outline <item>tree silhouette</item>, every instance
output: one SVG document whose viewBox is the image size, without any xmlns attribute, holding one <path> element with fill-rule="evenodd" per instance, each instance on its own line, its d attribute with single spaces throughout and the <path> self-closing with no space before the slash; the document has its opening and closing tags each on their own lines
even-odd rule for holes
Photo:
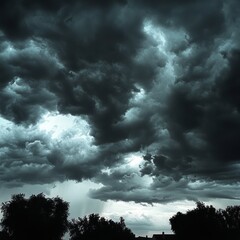
<svg viewBox="0 0 240 240">
<path fill-rule="evenodd" d="M 225 222 L 225 226 L 226 232 L 229 237 L 229 239 L 240 239 L 240 206 L 229 206 L 225 209 L 227 210 L 223 210 L 222 213 Z"/>
<path fill-rule="evenodd" d="M 10 240 L 9 235 L 4 231 L 0 231 L 0 240 Z"/>
<path fill-rule="evenodd" d="M 3 214 L 3 217 L 1 222 L 2 230 L 2 236 L 7 239 L 16 240 L 24 239 L 25 240 L 35 239 L 36 240 L 60 240 L 68 229 L 68 203 L 64 201 L 58 197 L 52 198 L 46 198 L 43 194 L 33 195 L 28 199 L 26 199 L 24 194 L 16 194 L 18 195 L 13 195 L 11 200 L 2 204 L 1 210 Z"/>
<path fill-rule="evenodd" d="M 231 207 L 227 207 L 226 210 L 217 210 L 212 206 L 205 206 L 202 202 L 197 202 L 197 206 L 195 209 L 187 211 L 188 212 L 184 214 L 180 212 L 176 214 L 169 220 L 173 231 L 176 235 L 177 239 L 182 240 L 182 239 L 187 240 L 193 239 L 198 240 L 202 239 L 206 240 L 219 239 L 229 239 L 234 240 L 240 239 L 240 206 Z"/>
<path fill-rule="evenodd" d="M 111 220 L 106 220 L 105 218 L 101 217 L 97 214 L 90 214 L 87 218 L 86 216 L 83 218 L 73 219 L 69 225 L 70 235 L 70 239 L 73 240 L 87 240 L 98 239 L 113 240 L 111 239 L 120 240 L 133 240 L 135 239 L 135 235 L 126 227 L 123 217 L 122 219 L 121 217 L 119 222 L 115 222 Z"/>
</svg>

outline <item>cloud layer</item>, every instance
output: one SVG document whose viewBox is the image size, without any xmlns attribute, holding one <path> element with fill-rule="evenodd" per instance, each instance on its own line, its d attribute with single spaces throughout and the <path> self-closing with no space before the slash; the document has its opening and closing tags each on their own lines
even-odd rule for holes
<svg viewBox="0 0 240 240">
<path fill-rule="evenodd" d="M 185 199 L 192 200 L 214 198 L 239 199 L 240 163 L 240 96 L 239 70 L 240 56 L 239 5 L 238 1 L 162 1 L 100 1 L 53 1 L 18 1 L 12 0 L 0 2 L 0 69 L 1 73 L 0 88 L 0 121 L 1 125 L 0 144 L 0 183 L 8 187 L 12 187 L 30 183 L 35 184 L 48 183 L 70 179 L 78 181 L 88 179 L 102 184 L 102 188 L 91 190 L 89 194 L 92 198 L 154 203 L 170 202 Z"/>
</svg>

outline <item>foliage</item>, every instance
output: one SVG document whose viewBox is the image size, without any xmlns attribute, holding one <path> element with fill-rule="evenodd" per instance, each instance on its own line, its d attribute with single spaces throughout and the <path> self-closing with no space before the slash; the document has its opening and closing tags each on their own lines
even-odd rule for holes
<svg viewBox="0 0 240 240">
<path fill-rule="evenodd" d="M 227 207 L 226 210 L 217 210 L 212 206 L 205 206 L 202 202 L 197 202 L 197 206 L 195 209 L 187 211 L 188 212 L 184 214 L 179 212 L 170 219 L 170 223 L 173 231 L 176 235 L 178 239 L 182 239 L 189 240 L 193 238 L 197 240 L 203 239 L 207 240 L 218 239 L 222 239 L 224 238 L 233 240 L 236 239 L 240 239 L 240 206 Z"/>
<path fill-rule="evenodd" d="M 2 204 L 1 209 L 3 216 L 1 222 L 2 231 L 0 231 L 0 240 L 52 240 L 61 240 L 65 233 L 69 230 L 70 236 L 70 240 L 95 240 L 99 239 L 112 240 L 134 240 L 135 236 L 130 229 L 126 227 L 123 217 L 118 223 L 112 220 L 108 220 L 96 214 L 91 214 L 82 218 L 74 219 L 69 222 L 67 221 L 69 204 L 58 197 L 52 198 L 46 198 L 43 194 L 33 195 L 27 200 L 24 194 L 18 194 L 12 196 L 11 200 Z M 178 240 L 202 240 L 223 239 L 240 240 L 240 206 L 229 206 L 224 210 L 221 209 L 217 210 L 212 206 L 207 206 L 201 202 L 197 202 L 196 208 L 185 213 L 178 212 L 170 218 L 170 222 L 172 229 Z"/>
<path fill-rule="evenodd" d="M 0 231 L 0 240 L 10 240 L 9 235 L 4 231 Z"/>
<path fill-rule="evenodd" d="M 102 217 L 101 217 L 97 214 L 90 214 L 88 217 L 80 218 L 72 220 L 69 226 L 70 234 L 70 239 L 73 240 L 87 240 L 98 239 L 113 240 L 111 239 L 118 240 L 134 240 L 135 238 L 134 234 L 126 227 L 123 217 L 122 219 L 121 217 L 119 222 L 115 222 L 111 220 L 108 220 Z"/>
<path fill-rule="evenodd" d="M 2 204 L 1 210 L 3 214 L 3 217 L 1 222 L 2 230 L 2 236 L 7 239 L 8 236 L 12 240 L 18 240 L 22 239 L 27 240 L 33 239 L 38 240 L 60 240 L 66 232 L 68 228 L 68 203 L 64 201 L 58 197 L 52 198 L 46 198 L 43 194 L 33 195 L 28 199 L 26 199 L 24 194 L 20 194 L 16 195 L 13 195 L 11 200 L 7 202 Z"/>
<path fill-rule="evenodd" d="M 226 209 L 226 210 L 221 211 L 221 213 L 224 219 L 225 227 L 228 237 L 228 239 L 240 239 L 240 206 L 228 206 Z"/>
</svg>

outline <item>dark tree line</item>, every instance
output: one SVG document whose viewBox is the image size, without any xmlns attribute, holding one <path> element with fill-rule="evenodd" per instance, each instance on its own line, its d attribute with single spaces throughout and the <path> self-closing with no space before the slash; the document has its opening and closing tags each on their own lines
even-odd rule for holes
<svg viewBox="0 0 240 240">
<path fill-rule="evenodd" d="M 111 240 L 113 239 L 118 240 L 122 239 L 129 240 L 135 239 L 135 235 L 126 226 L 123 218 L 122 217 L 118 223 L 101 217 L 97 214 L 92 214 L 87 217 L 75 219 L 68 221 L 68 216 L 69 204 L 58 197 L 52 198 L 46 198 L 43 194 L 33 195 L 28 199 L 25 198 L 24 194 L 13 195 L 11 200 L 2 204 L 1 209 L 3 216 L 1 222 L 0 240 L 61 240 L 66 232 L 69 231 L 71 240 L 87 240 L 100 239 Z"/>
<path fill-rule="evenodd" d="M 106 220 L 105 218 L 101 217 L 97 214 L 92 214 L 87 217 L 81 218 L 76 219 L 78 220 L 72 220 L 69 225 L 70 234 L 71 240 L 77 240 L 81 239 L 82 240 L 96 239 L 113 240 L 111 239 L 118 240 L 122 240 L 124 239 L 129 240 L 133 240 L 135 239 L 135 235 L 126 227 L 123 217 L 122 219 L 121 217 L 119 222 L 115 222 L 111 220 Z"/>
<path fill-rule="evenodd" d="M 170 223 L 173 231 L 176 235 L 177 239 L 182 240 L 191 240 L 189 239 L 202 240 L 224 239 L 235 240 L 240 240 L 240 206 L 230 206 L 223 210 L 221 209 L 217 210 L 212 206 L 207 206 L 200 202 L 197 202 L 197 207 L 184 213 L 179 212 L 170 219 Z"/>
<path fill-rule="evenodd" d="M 68 216 L 69 204 L 58 197 L 52 198 L 46 198 L 43 194 L 33 195 L 27 199 L 23 194 L 13 195 L 11 200 L 2 204 L 1 209 L 3 216 L 0 223 L 1 227 L 0 232 L 0 240 L 61 240 L 66 232 L 69 230 L 70 240 L 95 240 L 99 239 L 112 240 L 132 240 L 136 238 L 130 229 L 126 227 L 124 220 L 122 217 L 118 223 L 101 217 L 97 214 L 91 214 L 82 218 L 73 219 L 68 222 Z M 172 229 L 178 240 L 212 240 L 219 239 L 240 240 L 240 206 L 230 206 L 223 210 L 221 209 L 217 210 L 212 206 L 207 206 L 198 201 L 196 208 L 185 213 L 178 212 L 170 218 L 170 222 Z"/>
</svg>

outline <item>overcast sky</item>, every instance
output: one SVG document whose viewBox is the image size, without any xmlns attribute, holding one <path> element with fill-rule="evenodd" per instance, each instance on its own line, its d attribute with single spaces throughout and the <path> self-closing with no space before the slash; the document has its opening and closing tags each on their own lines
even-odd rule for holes
<svg viewBox="0 0 240 240">
<path fill-rule="evenodd" d="M 240 203 L 240 29 L 240 2 L 236 0 L 150 0 L 120 0 L 116 1 L 80 0 L 1 0 L 0 5 L 0 128 L 0 202 L 8 200 L 13 193 L 23 192 L 29 195 L 43 192 L 48 196 L 59 195 L 71 203 L 71 217 L 83 216 L 92 212 L 118 220 L 121 215 L 136 235 L 171 230 L 167 219 L 177 212 L 195 207 L 195 201 L 199 200 L 221 207 Z"/>
</svg>

